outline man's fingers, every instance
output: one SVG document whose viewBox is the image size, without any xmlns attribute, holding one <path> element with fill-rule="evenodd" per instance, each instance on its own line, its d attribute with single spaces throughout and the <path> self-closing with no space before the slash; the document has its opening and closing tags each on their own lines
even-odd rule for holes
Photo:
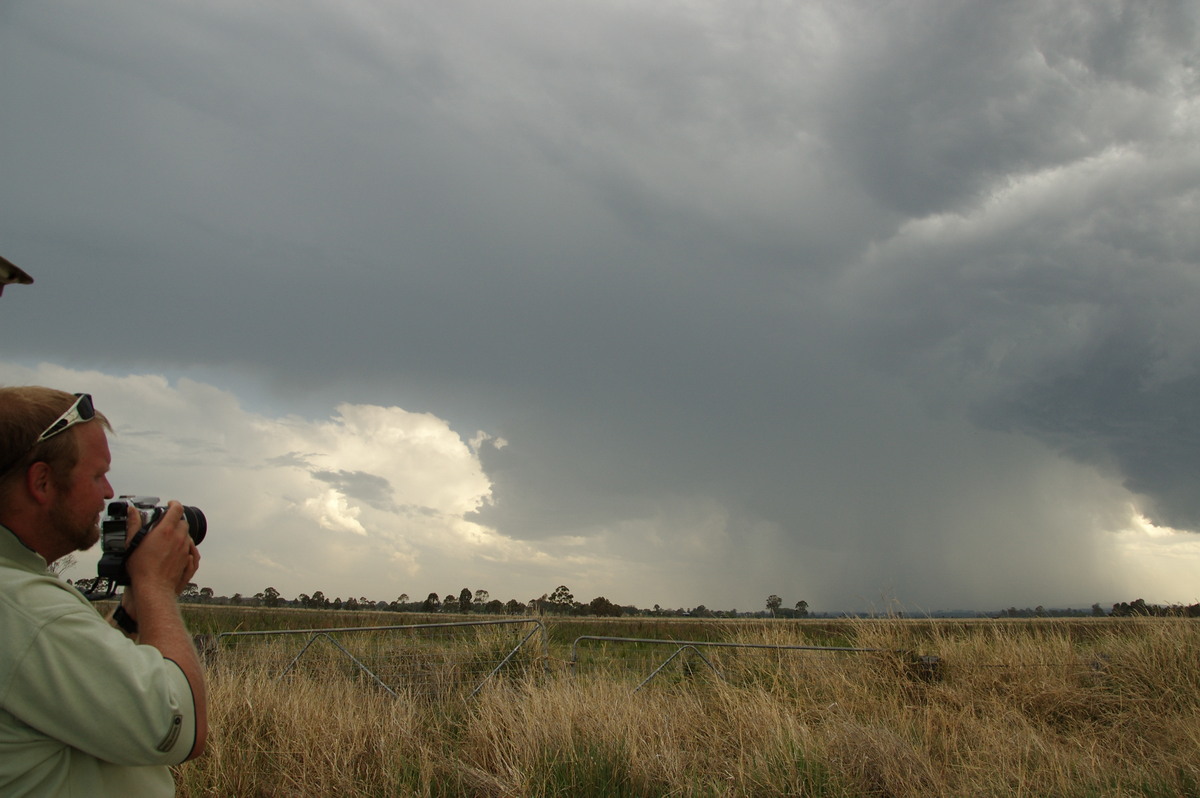
<svg viewBox="0 0 1200 798">
<path fill-rule="evenodd" d="M 131 503 L 126 503 L 127 511 L 126 524 L 127 534 L 126 541 L 129 542 L 140 529 L 142 522 L 140 511 Z"/>
</svg>

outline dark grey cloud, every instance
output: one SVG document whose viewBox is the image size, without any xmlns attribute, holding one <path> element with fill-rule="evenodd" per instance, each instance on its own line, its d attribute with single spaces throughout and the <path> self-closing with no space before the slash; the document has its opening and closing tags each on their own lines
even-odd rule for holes
<svg viewBox="0 0 1200 798">
<path fill-rule="evenodd" d="M 1048 178 L 1045 188 L 1035 179 L 973 225 L 948 221 L 955 243 L 898 245 L 884 272 L 865 269 L 871 286 L 856 278 L 852 316 L 863 324 L 855 333 L 881 366 L 918 380 L 936 402 L 963 402 L 974 419 L 988 427 L 1025 432 L 1082 461 L 1115 470 L 1132 490 L 1148 497 L 1147 511 L 1157 522 L 1191 530 L 1200 526 L 1199 505 L 1187 494 L 1199 475 L 1195 450 L 1197 418 L 1187 398 L 1195 392 L 1198 323 L 1196 236 L 1182 232 L 1181 215 L 1195 205 L 1200 176 L 1195 148 L 1164 143 L 1109 156 L 1110 166 L 1080 164 L 1078 186 L 1060 176 Z"/>
<path fill-rule="evenodd" d="M 7 357 L 116 371 L 160 370 L 244 388 L 260 413 L 322 417 L 340 401 L 396 405 L 445 417 L 467 438 L 480 428 L 509 442 L 479 449 L 495 498 L 474 516 L 513 538 L 537 541 L 643 523 L 681 527 L 682 508 L 714 507 L 732 544 L 720 556 L 745 584 L 771 578 L 816 585 L 827 600 L 855 603 L 887 589 L 928 602 L 1027 600 L 1013 592 L 1052 584 L 1061 596 L 1111 590 L 1111 554 L 1082 520 L 1115 512 L 1090 486 L 1062 487 L 1062 505 L 1030 499 L 1032 474 L 1060 480 L 1065 457 L 1127 487 L 1152 519 L 1184 529 L 1200 528 L 1195 447 L 1200 238 L 1194 231 L 1200 173 L 1195 124 L 1197 14 L 1190 3 L 804 5 L 461 3 L 207 9 L 117 2 L 101 14 L 78 2 L 11 3 L 0 18 L 0 248 L 39 281 L 2 309 L 0 332 L 22 345 Z M 367 502 L 390 501 L 382 476 L 324 471 L 317 478 Z M 1058 551 L 1094 551 L 1072 584 L 1052 567 Z M 1008 582 L 978 573 L 1004 535 Z M 660 551 L 664 575 L 678 564 Z"/>
<path fill-rule="evenodd" d="M 1194 70 L 1188 65 L 1195 50 L 1197 15 L 1186 3 L 1147 5 L 1104 3 L 1085 8 L 953 3 L 939 5 L 937 15 L 920 5 L 892 9 L 884 16 L 890 24 L 855 27 L 861 46 L 852 49 L 839 72 L 839 96 L 843 99 L 830 113 L 830 135 L 838 139 L 838 156 L 849 174 L 858 176 L 877 200 L 911 217 L 958 209 L 987 196 L 1012 177 L 1073 162 L 1113 147 L 1158 140 L 1170 126 L 1182 93 L 1195 89 Z"/>
<path fill-rule="evenodd" d="M 316 479 L 331 485 L 347 497 L 360 500 L 376 508 L 385 509 L 392 507 L 394 503 L 392 487 L 388 479 L 379 475 L 358 471 L 349 471 L 340 469 L 335 471 L 327 470 L 314 470 L 311 475 Z"/>
</svg>

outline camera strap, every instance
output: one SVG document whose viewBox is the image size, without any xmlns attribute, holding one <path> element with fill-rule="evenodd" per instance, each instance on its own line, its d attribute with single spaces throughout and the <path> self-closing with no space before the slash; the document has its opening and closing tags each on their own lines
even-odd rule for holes
<svg viewBox="0 0 1200 798">
<path fill-rule="evenodd" d="M 135 535 L 132 540 L 128 542 L 124 554 L 124 558 L 126 561 L 141 543 L 150 530 L 146 528 L 141 528 Z"/>
</svg>

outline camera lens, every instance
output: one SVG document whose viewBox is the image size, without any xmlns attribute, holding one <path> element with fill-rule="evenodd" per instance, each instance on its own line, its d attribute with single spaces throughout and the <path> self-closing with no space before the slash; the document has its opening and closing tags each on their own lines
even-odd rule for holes
<svg viewBox="0 0 1200 798">
<path fill-rule="evenodd" d="M 207 527 L 206 517 L 199 508 L 192 506 L 183 506 L 183 516 L 188 525 L 189 534 L 195 544 L 199 545 L 206 535 Z"/>
</svg>

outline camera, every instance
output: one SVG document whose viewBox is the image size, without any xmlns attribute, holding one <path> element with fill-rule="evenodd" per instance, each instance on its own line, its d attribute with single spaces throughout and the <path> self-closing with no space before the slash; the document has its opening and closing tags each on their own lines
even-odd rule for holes
<svg viewBox="0 0 1200 798">
<path fill-rule="evenodd" d="M 107 505 L 106 513 L 101 522 L 101 539 L 102 555 L 98 565 L 98 577 L 110 580 L 110 585 L 129 586 L 130 580 L 126 567 L 126 560 L 142 539 L 165 515 L 168 507 L 160 505 L 158 497 L 124 495 Z M 183 517 L 188 525 L 188 533 L 197 546 L 204 538 L 207 530 L 206 518 L 198 507 L 183 506 Z M 130 507 L 134 508 L 141 516 L 141 528 L 127 547 L 127 514 Z"/>
</svg>

